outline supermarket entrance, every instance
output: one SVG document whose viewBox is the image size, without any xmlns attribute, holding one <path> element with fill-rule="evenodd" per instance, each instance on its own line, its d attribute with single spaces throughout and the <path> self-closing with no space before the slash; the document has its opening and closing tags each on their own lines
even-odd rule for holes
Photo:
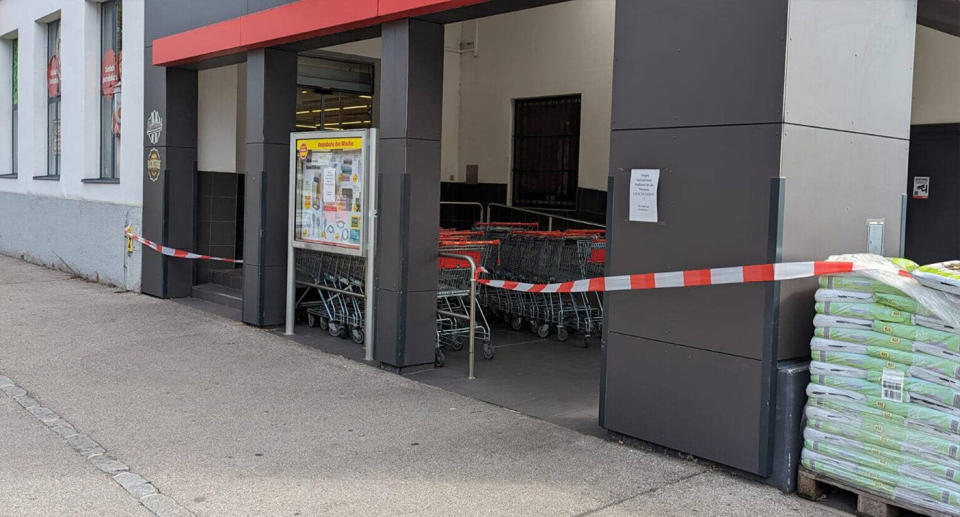
<svg viewBox="0 0 960 517">
<path fill-rule="evenodd" d="M 490 261 L 482 262 L 491 277 L 543 282 L 572 280 L 602 275 L 611 92 L 613 2 L 563 2 L 554 5 L 437 25 L 414 21 L 380 27 L 382 36 L 318 49 L 317 53 L 337 53 L 347 59 L 362 57 L 378 62 L 376 97 L 380 105 L 379 192 L 378 295 L 374 363 L 421 381 L 591 434 L 603 435 L 598 419 L 601 366 L 602 299 L 596 296 L 550 295 L 508 298 L 506 294 L 482 289 L 478 297 L 476 379 L 469 380 L 465 325 L 438 312 L 462 305 L 469 282 L 457 289 L 456 277 L 470 279 L 455 268 L 441 268 L 437 252 L 474 253 L 475 242 L 499 242 L 480 246 Z M 306 345 L 359 360 L 364 349 L 346 336 L 334 338 L 323 328 L 327 322 L 313 318 L 314 328 L 302 318 L 293 338 Z M 574 56 L 561 47 L 576 32 L 610 34 L 610 38 Z M 533 46 L 518 28 L 548 25 L 536 34 L 540 44 Z M 484 342 L 489 342 L 493 357 L 484 360 Z M 309 124 L 298 111 L 298 130 Z M 539 80 L 550 74 L 557 76 L 549 84 Z"/>
</svg>

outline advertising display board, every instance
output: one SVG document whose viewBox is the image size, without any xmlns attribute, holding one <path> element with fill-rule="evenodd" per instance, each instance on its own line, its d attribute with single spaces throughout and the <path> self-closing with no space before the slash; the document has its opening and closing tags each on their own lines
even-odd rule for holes
<svg viewBox="0 0 960 517">
<path fill-rule="evenodd" d="M 375 134 L 373 130 L 356 131 L 336 131 L 297 133 L 291 133 L 291 180 L 292 192 L 291 207 L 292 245 L 297 248 L 366 257 L 368 224 L 367 218 L 371 175 L 373 175 L 372 150 L 375 145 Z"/>
</svg>

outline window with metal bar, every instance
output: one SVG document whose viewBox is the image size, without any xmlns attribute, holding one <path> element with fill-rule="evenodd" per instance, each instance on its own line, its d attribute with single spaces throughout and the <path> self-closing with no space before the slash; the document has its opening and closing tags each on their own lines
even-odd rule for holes
<svg viewBox="0 0 960 517">
<path fill-rule="evenodd" d="M 575 209 L 578 179 L 581 108 L 581 95 L 574 95 L 515 100 L 512 173 L 512 199 L 515 206 L 531 207 L 545 209 Z"/>
<path fill-rule="evenodd" d="M 100 78 L 101 91 L 100 102 L 100 179 L 116 179 L 119 168 L 119 148 L 121 133 L 121 69 L 122 47 L 122 0 L 109 0 L 101 4 L 101 55 Z"/>
<path fill-rule="evenodd" d="M 61 45 L 60 30 L 60 20 L 56 20 L 47 24 L 47 65 L 45 87 L 47 95 L 47 166 L 46 177 L 51 178 L 59 178 L 61 170 L 61 73 L 60 50 Z"/>
</svg>

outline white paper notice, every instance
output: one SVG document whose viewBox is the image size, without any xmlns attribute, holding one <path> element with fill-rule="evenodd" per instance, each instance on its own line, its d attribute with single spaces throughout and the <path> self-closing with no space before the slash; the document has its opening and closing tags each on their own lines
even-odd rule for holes
<svg viewBox="0 0 960 517">
<path fill-rule="evenodd" d="M 632 169 L 631 173 L 629 191 L 629 220 L 636 222 L 658 222 L 658 189 L 660 170 L 656 169 Z"/>
<path fill-rule="evenodd" d="M 326 168 L 323 173 L 322 194 L 324 204 L 329 204 L 336 203 L 336 175 L 337 177 L 336 168 Z"/>
</svg>

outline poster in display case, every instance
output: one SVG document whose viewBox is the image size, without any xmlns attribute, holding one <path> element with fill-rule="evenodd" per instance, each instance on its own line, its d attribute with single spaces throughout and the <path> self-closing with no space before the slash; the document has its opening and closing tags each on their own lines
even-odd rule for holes
<svg viewBox="0 0 960 517">
<path fill-rule="evenodd" d="M 366 256 L 371 175 L 375 174 L 372 157 L 376 139 L 375 130 L 334 131 L 299 133 L 291 133 L 291 227 L 292 245 L 297 248 L 360 256 Z"/>
</svg>

